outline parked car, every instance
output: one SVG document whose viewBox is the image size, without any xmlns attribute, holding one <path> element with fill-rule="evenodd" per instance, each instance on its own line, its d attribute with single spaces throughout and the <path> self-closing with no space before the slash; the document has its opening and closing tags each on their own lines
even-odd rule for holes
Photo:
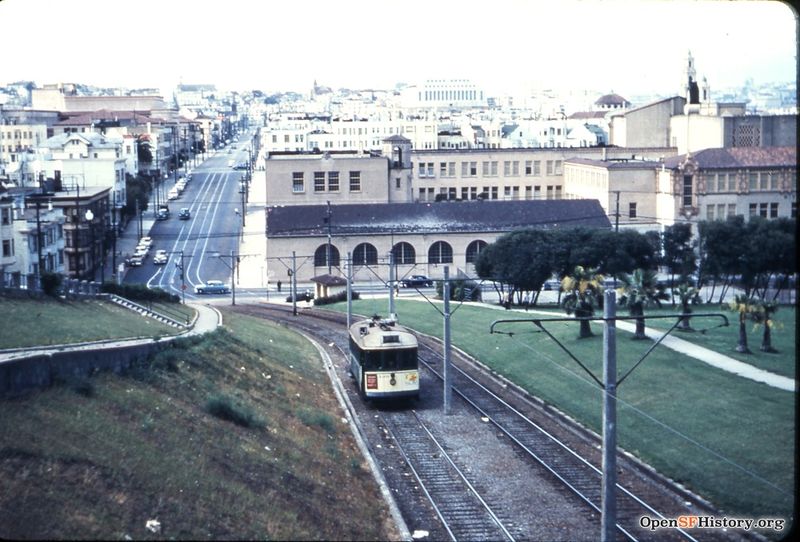
<svg viewBox="0 0 800 542">
<path fill-rule="evenodd" d="M 297 301 L 304 301 L 309 302 L 314 299 L 314 294 L 308 291 L 297 294 Z M 292 294 L 286 297 L 286 302 L 292 302 Z"/>
<path fill-rule="evenodd" d="M 210 280 L 205 283 L 201 283 L 195 287 L 195 293 L 200 294 L 225 294 L 230 292 L 229 288 L 226 284 L 219 280 Z"/>
<path fill-rule="evenodd" d="M 178 198 L 180 194 L 177 188 L 173 187 L 174 188 L 170 189 L 167 195 L 168 200 L 174 200 Z"/>
<path fill-rule="evenodd" d="M 152 246 L 152 238 L 148 236 L 143 236 L 140 240 L 138 244 L 142 246 L 147 246 L 148 248 Z"/>
<path fill-rule="evenodd" d="M 191 218 L 191 213 L 189 208 L 184 207 L 180 209 L 178 217 L 181 220 L 187 220 Z"/>
<path fill-rule="evenodd" d="M 129 258 L 128 258 L 127 262 L 128 266 L 134 267 L 137 266 L 141 266 L 143 262 L 143 256 L 134 254 L 134 255 Z"/>
<path fill-rule="evenodd" d="M 157 250 L 154 256 L 153 261 L 154 265 L 160 265 L 168 263 L 168 256 L 166 250 Z"/>
<path fill-rule="evenodd" d="M 433 281 L 424 275 L 412 275 L 408 278 L 400 280 L 403 287 L 430 287 L 433 285 Z"/>
<path fill-rule="evenodd" d="M 159 210 L 156 215 L 156 220 L 166 220 L 170 217 L 168 211 L 160 210 Z"/>
</svg>

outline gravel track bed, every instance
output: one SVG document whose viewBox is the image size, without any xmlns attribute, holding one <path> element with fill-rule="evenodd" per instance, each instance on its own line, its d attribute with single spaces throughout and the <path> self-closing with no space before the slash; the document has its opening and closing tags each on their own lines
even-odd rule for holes
<svg viewBox="0 0 800 542">
<path fill-rule="evenodd" d="M 236 310 L 285 322 L 317 337 L 330 356 L 337 374 L 360 421 L 367 446 L 378 464 L 410 532 L 427 532 L 426 540 L 450 540 L 449 535 L 382 422 L 381 412 L 413 409 L 480 493 L 483 499 L 499 508 L 496 512 L 516 540 L 595 540 L 600 538 L 600 515 L 564 487 L 552 474 L 529 458 L 492 424 L 486 422 L 454 392 L 450 416 L 442 415 L 442 383 L 428 370 L 421 371 L 419 400 L 395 405 L 363 402 L 359 397 L 348 371 L 348 362 L 341 350 L 347 346 L 342 316 L 307 308 L 296 317 L 282 309 L 260 306 L 241 306 Z M 452 362 L 595 465 L 600 465 L 599 438 L 567 417 L 485 370 L 478 362 L 453 349 Z M 638 461 L 620 454 L 618 458 L 618 481 L 668 517 L 691 514 L 721 515 L 701 500 L 665 479 Z M 691 532 L 699 540 L 742 540 L 739 533 L 703 530 Z M 420 336 L 420 344 L 441 353 L 441 342 Z M 653 533 L 642 530 L 634 534 L 642 540 L 653 539 Z M 658 539 L 681 539 L 665 531 L 660 531 Z"/>
</svg>

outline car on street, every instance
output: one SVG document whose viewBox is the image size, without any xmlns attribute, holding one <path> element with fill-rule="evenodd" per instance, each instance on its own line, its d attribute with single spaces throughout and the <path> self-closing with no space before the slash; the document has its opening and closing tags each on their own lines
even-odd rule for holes
<svg viewBox="0 0 800 542">
<path fill-rule="evenodd" d="M 306 291 L 301 293 L 297 293 L 296 297 L 297 301 L 302 301 L 309 302 L 314 299 L 314 294 L 309 291 Z M 292 302 L 292 294 L 286 297 L 286 302 Z"/>
<path fill-rule="evenodd" d="M 149 236 L 142 236 L 138 244 L 142 246 L 146 246 L 149 248 L 152 244 L 152 238 Z"/>
<path fill-rule="evenodd" d="M 168 260 L 168 256 L 166 250 L 157 250 L 154 256 L 153 261 L 154 265 L 159 265 L 166 264 Z"/>
<path fill-rule="evenodd" d="M 401 280 L 402 286 L 407 288 L 412 287 L 418 288 L 419 287 L 430 287 L 433 285 L 433 281 L 425 275 L 412 275 L 409 277 Z"/>
<path fill-rule="evenodd" d="M 179 220 L 187 220 L 191 218 L 191 213 L 189 208 L 184 207 L 180 209 L 178 216 Z"/>
<path fill-rule="evenodd" d="M 143 262 L 143 256 L 134 254 L 134 255 L 129 258 L 128 258 L 127 262 L 128 266 L 134 267 L 137 266 L 141 266 Z"/>
<path fill-rule="evenodd" d="M 219 280 L 208 280 L 207 282 L 199 284 L 195 287 L 195 293 L 200 294 L 225 294 L 230 292 L 229 288 L 226 284 Z"/>
<path fill-rule="evenodd" d="M 174 200 L 178 198 L 180 194 L 177 188 L 173 187 L 169 191 L 167 195 L 168 200 Z"/>
<path fill-rule="evenodd" d="M 163 210 L 159 210 L 156 215 L 156 220 L 166 220 L 170 217 L 168 212 Z"/>
</svg>

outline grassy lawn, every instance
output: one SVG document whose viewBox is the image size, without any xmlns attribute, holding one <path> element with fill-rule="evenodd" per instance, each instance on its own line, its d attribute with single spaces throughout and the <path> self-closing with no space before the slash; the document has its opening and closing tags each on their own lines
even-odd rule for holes
<svg viewBox="0 0 800 542">
<path fill-rule="evenodd" d="M 102 300 L 19 299 L 0 297 L 0 348 L 15 348 L 33 346 L 43 346 L 109 339 L 148 336 L 159 337 L 177 334 L 180 330 L 140 316 L 129 310 Z"/>
<path fill-rule="evenodd" d="M 148 365 L 123 376 L 105 373 L 0 403 L 0 539 L 16 539 L 314 539 L 325 540 L 396 539 L 400 536 L 386 524 L 387 509 L 343 419 L 317 352 L 306 340 L 288 329 L 226 311 L 224 328 L 202 338 L 178 339 L 176 344 L 148 361 Z M 153 534 L 146 529 L 147 520 L 159 520 L 162 531 Z"/>
<path fill-rule="evenodd" d="M 795 394 L 752 382 L 659 346 L 620 386 L 618 412 L 619 444 L 662 472 L 711 500 L 724 511 L 750 517 L 770 516 L 789 517 L 794 501 Z M 526 318 L 526 313 L 463 305 L 450 317 L 453 343 L 524 388 L 600 433 L 601 423 L 601 395 L 597 385 L 554 341 L 528 323 L 503 325 L 500 329 L 515 335 L 489 334 L 490 325 L 495 319 Z M 594 326 L 595 338 L 577 340 L 577 323 L 549 323 L 545 326 L 601 380 L 602 376 L 602 326 Z M 396 306 L 400 321 L 422 332 L 442 337 L 443 317 L 427 302 L 400 300 Z M 619 330 L 617 346 L 618 371 L 621 376 L 638 361 L 652 341 L 630 341 L 631 334 Z M 386 299 L 367 299 L 354 302 L 354 312 L 367 315 L 388 313 Z M 786 320 L 785 335 L 794 336 L 794 322 Z M 330 307 L 345 311 L 345 303 Z M 722 332 L 714 329 L 709 336 Z M 790 356 L 788 347 L 783 355 Z"/>
<path fill-rule="evenodd" d="M 759 351 L 764 328 L 751 322 L 747 323 L 748 346 L 753 353 L 744 354 L 734 351 L 738 341 L 738 314 L 730 311 L 727 305 L 708 304 L 691 307 L 694 314 L 707 313 L 721 313 L 727 316 L 730 325 L 726 327 L 717 327 L 719 319 L 698 319 L 690 323 L 695 330 L 710 329 L 706 333 L 674 331 L 672 335 L 721 353 L 738 360 L 775 373 L 792 378 L 796 376 L 796 314 L 794 306 L 782 306 L 774 315 L 774 325 L 771 331 L 772 344 L 778 353 L 767 353 Z M 675 321 L 663 319 L 648 320 L 647 326 L 657 329 L 668 329 Z M 645 314 L 676 314 L 670 309 L 648 309 Z"/>
</svg>

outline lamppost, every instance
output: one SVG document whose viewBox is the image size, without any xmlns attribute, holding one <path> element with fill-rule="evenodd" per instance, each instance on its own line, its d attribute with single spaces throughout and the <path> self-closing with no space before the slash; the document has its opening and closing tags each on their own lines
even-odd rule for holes
<svg viewBox="0 0 800 542">
<path fill-rule="evenodd" d="M 89 225 L 91 243 L 90 248 L 91 262 L 90 267 L 92 275 L 92 280 L 96 279 L 95 278 L 96 265 L 95 252 L 95 237 L 93 220 L 94 218 L 94 214 L 91 209 L 87 209 L 84 215 L 85 219 Z"/>
</svg>

